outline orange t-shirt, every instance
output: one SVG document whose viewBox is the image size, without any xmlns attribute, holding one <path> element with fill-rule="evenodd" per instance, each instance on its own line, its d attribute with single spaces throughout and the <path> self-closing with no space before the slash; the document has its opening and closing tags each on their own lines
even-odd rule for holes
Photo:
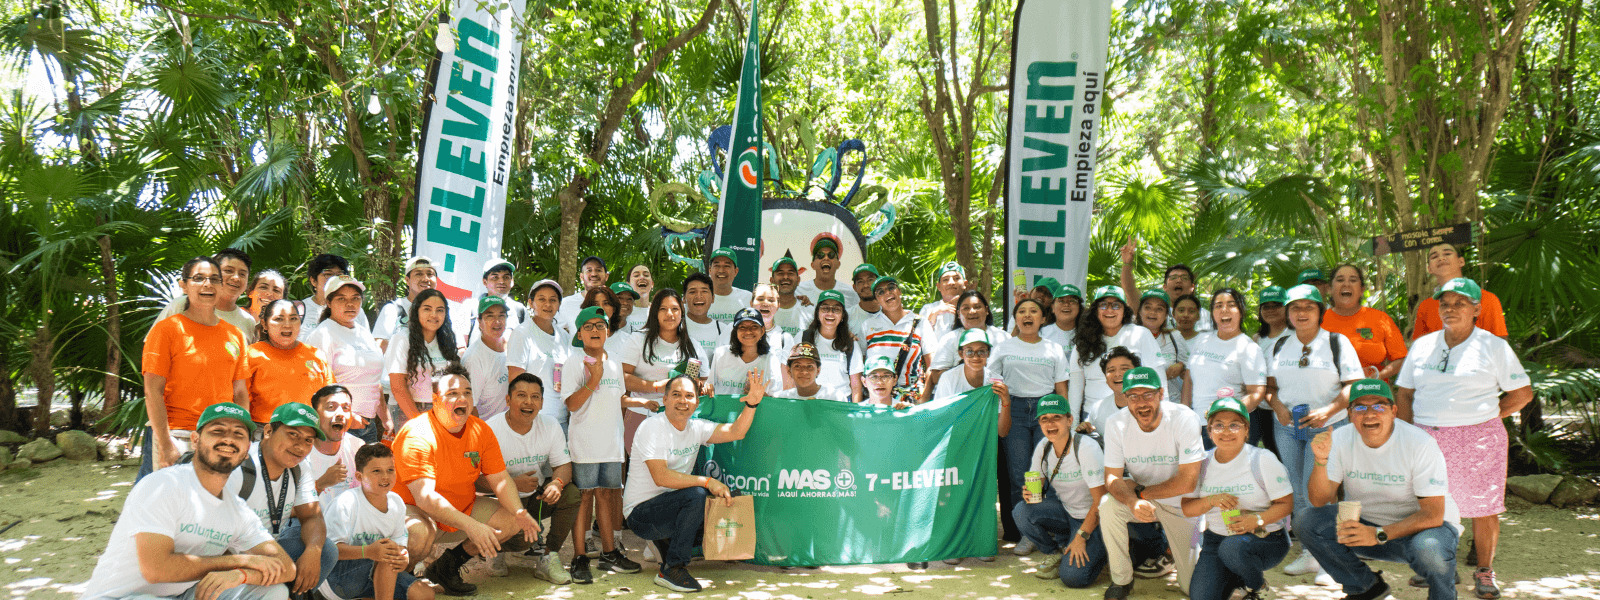
<svg viewBox="0 0 1600 600">
<path fill-rule="evenodd" d="M 1352 342 L 1364 371 L 1367 367 L 1376 367 L 1387 361 L 1404 359 L 1408 352 L 1406 341 L 1395 323 L 1385 312 L 1364 305 L 1351 317 L 1341 316 L 1330 308 L 1323 314 L 1322 329 L 1343 334 Z"/>
<path fill-rule="evenodd" d="M 1508 337 L 1508 332 L 1501 303 L 1496 295 L 1484 289 L 1480 303 L 1480 311 L 1476 321 L 1476 326 L 1500 337 Z M 1442 322 L 1438 309 L 1438 300 L 1430 297 L 1425 299 L 1417 306 L 1415 323 L 1411 339 L 1415 340 L 1425 335 L 1442 329 Z"/>
<path fill-rule="evenodd" d="M 292 401 L 310 405 L 311 396 L 321 388 L 332 383 L 330 368 L 324 354 L 315 347 L 302 343 L 290 350 L 283 350 L 264 340 L 248 347 L 246 384 L 249 391 L 251 419 L 259 423 L 267 423 L 278 406 Z"/>
<path fill-rule="evenodd" d="M 180 313 L 155 323 L 146 338 L 142 356 L 141 372 L 165 377 L 164 394 L 169 429 L 194 430 L 201 412 L 209 405 L 233 401 L 233 382 L 246 379 L 246 346 L 244 336 L 237 327 L 225 321 L 211 326 L 202 325 Z"/>
<path fill-rule="evenodd" d="M 475 484 L 479 476 L 502 472 L 506 469 L 498 441 L 488 424 L 476 416 L 470 418 L 459 434 L 452 434 L 439 424 L 431 410 L 403 425 L 391 445 L 396 456 L 397 490 L 407 505 L 417 505 L 408 485 L 415 480 L 429 477 L 435 481 L 435 489 L 459 511 L 469 514 L 477 495 Z M 453 530 L 441 523 L 441 529 Z"/>
</svg>

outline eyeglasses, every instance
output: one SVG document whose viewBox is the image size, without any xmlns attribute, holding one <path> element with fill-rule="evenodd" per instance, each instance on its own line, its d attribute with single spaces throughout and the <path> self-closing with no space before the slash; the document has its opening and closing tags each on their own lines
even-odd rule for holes
<svg viewBox="0 0 1600 600">
<path fill-rule="evenodd" d="M 1238 433 L 1244 430 L 1247 426 L 1242 423 L 1232 422 L 1230 423 L 1213 423 L 1208 426 L 1209 430 L 1214 433 Z"/>
<path fill-rule="evenodd" d="M 831 314 L 842 314 L 845 312 L 843 307 L 834 305 L 825 305 L 818 308 L 818 313 Z"/>
<path fill-rule="evenodd" d="M 1131 401 L 1148 401 L 1160 399 L 1160 392 L 1152 389 L 1151 391 L 1141 392 L 1129 392 L 1124 395 Z"/>
<path fill-rule="evenodd" d="M 895 374 L 891 373 L 874 372 L 867 375 L 867 378 L 873 380 L 891 380 L 895 378 Z"/>
<path fill-rule="evenodd" d="M 1298 365 L 1301 368 L 1307 368 L 1310 364 L 1310 359 L 1311 347 L 1308 345 L 1303 345 L 1301 354 Z"/>
<path fill-rule="evenodd" d="M 580 331 L 587 332 L 601 331 L 602 330 L 608 329 L 608 324 L 592 321 L 580 327 Z"/>
<path fill-rule="evenodd" d="M 1441 360 L 1438 369 L 1440 373 L 1447 373 L 1448 369 L 1450 354 L 1452 349 L 1447 346 L 1443 350 Z"/>
<path fill-rule="evenodd" d="M 1387 413 L 1389 410 L 1389 405 L 1385 404 L 1372 404 L 1368 405 L 1356 405 L 1352 407 L 1352 411 L 1358 413 L 1367 412 L 1369 411 L 1380 414 Z"/>
<path fill-rule="evenodd" d="M 978 357 L 986 357 L 990 355 L 991 351 L 986 348 L 981 348 L 979 349 L 963 349 L 961 352 L 963 356 Z"/>
<path fill-rule="evenodd" d="M 220 285 L 223 281 L 222 277 L 214 276 L 208 277 L 200 275 L 196 275 L 186 278 L 191 284 L 202 285 L 208 284 L 215 285 Z"/>
<path fill-rule="evenodd" d="M 1121 311 L 1124 307 L 1122 305 L 1115 303 L 1106 303 L 1100 305 L 1097 309 L 1101 312 Z"/>
</svg>

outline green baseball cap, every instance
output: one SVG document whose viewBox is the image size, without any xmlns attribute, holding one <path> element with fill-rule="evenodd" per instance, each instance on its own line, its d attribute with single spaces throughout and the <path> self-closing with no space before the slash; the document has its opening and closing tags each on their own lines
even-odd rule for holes
<svg viewBox="0 0 1600 600">
<path fill-rule="evenodd" d="M 784 256 L 774 261 L 769 271 L 776 272 L 780 266 L 787 264 L 792 267 L 795 267 L 798 271 L 798 264 L 791 256 Z"/>
<path fill-rule="evenodd" d="M 1320 292 L 1314 285 L 1306 284 L 1299 284 L 1289 289 L 1283 293 L 1283 303 L 1287 304 L 1297 300 L 1310 300 L 1319 304 L 1326 304 Z"/>
<path fill-rule="evenodd" d="M 863 372 L 870 373 L 881 370 L 886 370 L 891 372 L 895 371 L 894 361 L 887 356 L 879 355 L 867 362 L 866 367 Z"/>
<path fill-rule="evenodd" d="M 1300 272 L 1298 276 L 1297 283 L 1302 284 L 1312 281 L 1320 281 L 1327 282 L 1328 279 L 1321 269 L 1315 268 L 1309 268 Z"/>
<path fill-rule="evenodd" d="M 1280 286 L 1272 285 L 1261 290 L 1258 296 L 1258 305 L 1262 305 L 1270 303 L 1286 304 L 1286 290 Z"/>
<path fill-rule="evenodd" d="M 580 329 L 591 320 L 600 320 L 609 326 L 608 318 L 602 309 L 596 305 L 582 309 L 572 323 L 573 331 L 572 346 L 581 348 L 583 345 L 579 337 Z"/>
<path fill-rule="evenodd" d="M 625 294 L 633 295 L 634 299 L 639 299 L 641 295 L 628 284 L 621 282 L 617 282 L 610 285 L 610 290 L 619 297 Z"/>
<path fill-rule="evenodd" d="M 477 306 L 477 313 L 481 315 L 493 306 L 507 307 L 506 303 L 504 299 L 497 295 L 490 294 L 486 294 L 480 297 Z"/>
<path fill-rule="evenodd" d="M 972 343 L 980 342 L 991 348 L 993 344 L 986 330 L 981 328 L 971 328 L 963 331 L 958 340 L 958 349 Z"/>
<path fill-rule="evenodd" d="M 1115 298 L 1126 304 L 1127 300 L 1124 292 L 1119 286 L 1107 285 L 1096 289 L 1094 293 L 1094 301 L 1109 297 Z"/>
<path fill-rule="evenodd" d="M 1070 296 L 1076 297 L 1081 301 L 1084 297 L 1080 288 L 1072 284 L 1061 284 L 1055 289 L 1054 298 L 1061 298 Z"/>
<path fill-rule="evenodd" d="M 1375 396 L 1386 399 L 1391 404 L 1395 403 L 1391 387 L 1381 379 L 1366 378 L 1358 381 L 1353 384 L 1349 395 L 1351 403 L 1366 397 Z"/>
<path fill-rule="evenodd" d="M 891 276 L 880 276 L 873 282 L 872 289 L 876 290 L 881 285 L 888 283 L 892 283 L 898 286 L 898 280 Z"/>
<path fill-rule="evenodd" d="M 864 272 L 872 274 L 876 278 L 881 275 L 874 265 L 867 263 L 861 263 L 852 271 L 852 279 Z"/>
<path fill-rule="evenodd" d="M 1054 298 L 1055 294 L 1059 289 L 1061 284 L 1055 279 L 1051 277 L 1040 277 L 1035 283 L 1032 289 L 1044 288 L 1048 290 L 1051 298 Z"/>
<path fill-rule="evenodd" d="M 819 293 L 817 301 L 818 306 L 825 301 L 835 301 L 842 305 L 845 304 L 843 294 L 836 290 L 824 290 Z"/>
<path fill-rule="evenodd" d="M 1229 395 L 1230 396 L 1220 397 L 1214 400 L 1206 415 L 1207 419 L 1220 412 L 1233 412 L 1241 416 L 1247 425 L 1250 423 L 1250 417 L 1245 407 L 1239 399 Z M 1229 392 L 1231 395 L 1232 391 L 1230 388 Z"/>
<path fill-rule="evenodd" d="M 1163 290 L 1158 288 L 1153 288 L 1143 292 L 1140 297 L 1140 303 L 1149 298 L 1156 298 L 1161 300 L 1169 306 L 1172 304 L 1171 298 L 1169 294 Z"/>
<path fill-rule="evenodd" d="M 315 433 L 318 439 L 326 441 L 327 437 L 320 428 L 318 417 L 309 405 L 298 402 L 287 402 L 276 409 L 272 414 L 269 422 L 294 427 L 310 427 Z"/>
<path fill-rule="evenodd" d="M 964 278 L 966 277 L 966 272 L 963 266 L 958 261 L 949 261 L 940 265 L 935 274 L 935 280 L 940 279 L 946 272 L 955 272 Z"/>
<path fill-rule="evenodd" d="M 1454 278 L 1443 285 L 1433 294 L 1433 298 L 1437 299 L 1442 297 L 1446 293 L 1456 293 L 1467 297 L 1475 303 L 1481 302 L 1481 288 L 1478 283 L 1471 279 L 1465 278 Z"/>
<path fill-rule="evenodd" d="M 1133 368 L 1124 374 L 1123 389 L 1124 393 L 1140 388 L 1151 389 L 1161 389 L 1160 375 L 1152 368 L 1142 366 Z"/>
<path fill-rule="evenodd" d="M 516 269 L 514 265 L 510 262 L 501 258 L 493 258 L 488 260 L 484 263 L 482 273 L 484 278 L 494 271 L 503 268 L 514 274 Z"/>
<path fill-rule="evenodd" d="M 810 247 L 811 252 L 814 256 L 820 246 L 827 245 L 832 246 L 836 252 L 840 250 L 840 245 L 838 237 L 830 232 L 823 232 L 814 237 Z"/>
<path fill-rule="evenodd" d="M 248 411 L 242 407 L 232 402 L 222 402 L 207 407 L 202 413 L 198 420 L 195 430 L 197 432 L 204 428 L 209 422 L 218 419 L 233 419 L 241 422 L 252 434 L 256 429 Z"/>
<path fill-rule="evenodd" d="M 1070 406 L 1065 398 L 1057 394 L 1052 393 L 1044 396 L 1039 399 L 1036 406 L 1036 416 L 1041 417 L 1048 415 L 1067 415 L 1070 419 L 1071 413 Z"/>
<path fill-rule="evenodd" d="M 726 258 L 733 262 L 737 267 L 737 259 L 733 250 L 723 247 L 725 248 L 719 248 L 711 252 L 706 261 L 706 265 L 709 266 L 717 257 Z"/>
</svg>

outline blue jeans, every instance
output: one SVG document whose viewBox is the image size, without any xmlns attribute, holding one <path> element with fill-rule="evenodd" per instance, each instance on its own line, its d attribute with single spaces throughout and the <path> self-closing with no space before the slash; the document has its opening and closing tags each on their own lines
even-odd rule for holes
<svg viewBox="0 0 1600 600">
<path fill-rule="evenodd" d="M 687 566 L 703 532 L 705 506 L 709 493 L 704 487 L 690 487 L 665 493 L 635 506 L 626 519 L 626 526 L 641 538 L 653 542 L 665 540 L 665 544 L 656 544 L 663 557 L 661 564 L 662 568 Z"/>
<path fill-rule="evenodd" d="M 152 437 L 152 429 L 146 425 L 141 442 L 141 465 L 136 475 L 135 484 L 155 471 L 153 464 L 154 456 Z M 188 449 L 181 443 L 192 443 L 192 438 L 178 438 L 180 454 Z"/>
<path fill-rule="evenodd" d="M 1035 447 L 1044 437 L 1037 421 L 1036 408 L 1038 397 L 1025 397 L 1013 395 L 1010 407 L 1011 425 L 1007 435 L 1000 440 L 1005 452 L 1007 472 L 1010 478 L 1011 495 L 1015 503 L 1013 507 L 1001 507 L 1006 510 L 1014 510 L 1016 505 L 1022 505 L 1022 491 L 1025 479 L 1025 474 L 1030 468 L 1029 462 Z"/>
<path fill-rule="evenodd" d="M 1376 575 L 1361 559 L 1372 559 L 1406 563 L 1429 583 L 1428 599 L 1433 600 L 1452 600 L 1456 599 L 1456 551 L 1459 534 L 1454 528 L 1445 524 L 1371 547 L 1350 547 L 1337 542 L 1337 503 L 1307 509 L 1298 529 L 1300 541 L 1313 555 L 1326 572 L 1342 585 L 1345 594 L 1359 594 L 1368 590 L 1378 581 Z M 1375 525 L 1363 519 L 1362 524 Z"/>
<path fill-rule="evenodd" d="M 281 532 L 276 536 L 276 540 L 292 560 L 297 561 L 304 553 L 306 548 L 301 536 L 301 526 L 298 519 L 291 518 L 283 526 Z M 325 537 L 320 560 L 320 573 L 316 585 L 320 585 L 327 580 L 333 571 L 337 562 L 338 552 L 335 541 Z"/>
<path fill-rule="evenodd" d="M 1052 495 L 1038 504 L 1018 503 L 1012 514 L 1020 530 L 1041 552 L 1058 554 L 1072 542 L 1083 521 L 1070 516 L 1058 500 Z M 1058 570 L 1058 576 L 1064 585 L 1070 588 L 1084 588 L 1094 584 L 1107 562 L 1107 553 L 1098 527 L 1086 542 L 1087 564 L 1076 566 L 1070 564 L 1070 557 L 1063 557 Z"/>
<path fill-rule="evenodd" d="M 1274 567 L 1284 559 L 1291 547 L 1284 530 L 1276 531 L 1263 538 L 1252 534 L 1222 536 L 1208 530 L 1204 532 L 1201 549 L 1192 577 L 1189 592 L 1190 600 L 1225 600 L 1231 596 L 1234 590 L 1241 587 L 1252 590 L 1260 589 L 1267 585 L 1263 573 Z"/>
<path fill-rule="evenodd" d="M 329 586 L 335 594 L 342 598 L 369 598 L 375 595 L 374 575 L 375 565 L 371 559 L 349 560 L 339 561 L 328 578 Z M 401 571 L 395 575 L 394 600 L 406 600 L 408 589 L 418 579 L 408 571 Z"/>
<path fill-rule="evenodd" d="M 244 585 L 225 590 L 218 595 L 217 600 L 289 600 L 288 588 L 284 583 L 267 586 Z M 164 597 L 147 594 L 137 594 L 126 597 L 122 600 L 196 600 L 198 584 L 190 587 L 178 596 Z"/>
<path fill-rule="evenodd" d="M 1273 434 L 1277 445 L 1279 457 L 1288 474 L 1293 492 L 1293 515 L 1297 518 L 1311 507 L 1309 499 L 1309 480 L 1313 465 L 1313 455 L 1310 449 L 1310 440 L 1295 440 L 1295 428 L 1281 425 L 1273 416 Z M 1305 429 L 1309 437 L 1347 423 L 1347 420 L 1342 420 L 1330 426 Z"/>
<path fill-rule="evenodd" d="M 363 418 L 366 424 L 360 429 L 349 430 L 349 433 L 366 443 L 376 443 L 382 440 L 384 432 L 384 427 L 377 416 Z M 401 594 L 397 590 L 397 595 Z"/>
</svg>

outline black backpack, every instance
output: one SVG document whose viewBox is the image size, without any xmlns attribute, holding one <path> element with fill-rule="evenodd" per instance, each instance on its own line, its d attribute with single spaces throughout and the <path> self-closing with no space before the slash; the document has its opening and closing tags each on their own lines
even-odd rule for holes
<svg viewBox="0 0 1600 600">
<path fill-rule="evenodd" d="M 1329 331 L 1327 336 L 1337 376 L 1342 383 L 1343 380 L 1341 358 L 1342 351 L 1341 346 L 1337 343 L 1337 339 L 1333 337 L 1336 333 Z M 1272 355 L 1274 361 L 1277 356 L 1290 337 L 1287 335 L 1278 339 L 1273 346 Z"/>
</svg>

